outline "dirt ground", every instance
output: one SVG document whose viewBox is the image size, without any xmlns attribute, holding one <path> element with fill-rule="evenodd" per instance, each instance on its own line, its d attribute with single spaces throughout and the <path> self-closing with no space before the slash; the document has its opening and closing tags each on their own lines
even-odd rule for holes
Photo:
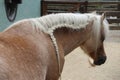
<svg viewBox="0 0 120 80">
<path fill-rule="evenodd" d="M 107 55 L 107 59 L 106 63 L 100 66 L 95 67 L 91 67 L 89 63 L 88 62 L 88 58 L 80 48 L 75 49 L 75 50 L 68 55 L 66 57 L 65 65 L 63 71 L 62 76 L 62 80 L 120 80 L 120 31 L 118 30 L 112 30 L 114 31 L 110 31 L 109 35 L 104 43 L 105 45 L 105 50 Z"/>
</svg>

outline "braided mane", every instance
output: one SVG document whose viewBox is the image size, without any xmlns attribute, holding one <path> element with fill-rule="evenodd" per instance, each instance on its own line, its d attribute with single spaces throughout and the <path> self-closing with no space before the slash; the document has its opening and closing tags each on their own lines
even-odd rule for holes
<svg viewBox="0 0 120 80">
<path fill-rule="evenodd" d="M 43 17 L 30 19 L 31 22 L 34 27 L 37 27 L 41 29 L 39 30 L 43 30 L 42 31 L 49 34 L 50 33 L 51 33 L 56 29 L 61 27 L 65 27 L 75 29 L 85 28 L 86 26 L 89 22 L 90 21 L 94 19 L 96 17 L 93 16 L 81 14 L 67 13 L 61 13 L 57 14 L 52 14 L 44 16 Z"/>
</svg>

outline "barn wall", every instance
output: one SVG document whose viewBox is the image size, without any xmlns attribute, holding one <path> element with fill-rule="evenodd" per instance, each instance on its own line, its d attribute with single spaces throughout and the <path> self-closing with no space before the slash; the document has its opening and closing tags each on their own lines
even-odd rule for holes
<svg viewBox="0 0 120 80">
<path fill-rule="evenodd" d="M 18 10 L 17 15 L 15 20 L 14 23 L 15 22 L 22 19 L 27 18 L 40 17 L 40 9 L 41 11 L 40 6 L 40 1 L 42 0 L 22 0 L 22 4 L 19 4 L 18 6 Z M 6 16 L 6 14 L 4 4 L 4 0 L 0 0 L 0 31 L 4 30 L 6 28 L 11 24 L 14 22 L 11 22 L 10 23 Z"/>
</svg>

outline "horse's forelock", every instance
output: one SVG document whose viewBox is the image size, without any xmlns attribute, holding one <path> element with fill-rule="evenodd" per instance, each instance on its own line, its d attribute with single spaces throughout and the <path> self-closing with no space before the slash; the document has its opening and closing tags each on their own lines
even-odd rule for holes
<svg viewBox="0 0 120 80">
<path fill-rule="evenodd" d="M 101 23 L 101 16 L 99 15 L 94 16 L 96 17 L 96 20 L 94 20 L 93 29 L 93 36 L 95 37 L 93 37 L 95 41 L 94 40 L 95 44 L 96 50 L 99 45 L 101 38 L 100 40 L 101 36 L 102 35 L 106 38 L 107 35 L 109 31 L 109 25 L 106 19 L 104 19 Z M 104 34 L 102 34 L 101 35 L 101 29 L 102 31 Z"/>
</svg>

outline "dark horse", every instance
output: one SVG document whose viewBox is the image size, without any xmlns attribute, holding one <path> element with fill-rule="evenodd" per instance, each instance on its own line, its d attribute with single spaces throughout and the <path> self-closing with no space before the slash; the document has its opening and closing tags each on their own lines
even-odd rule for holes
<svg viewBox="0 0 120 80">
<path fill-rule="evenodd" d="M 60 13 L 58 14 L 54 14 L 48 15 L 38 18 L 28 19 L 22 20 L 16 23 L 15 23 L 8 28 L 2 32 L 0 34 L 0 80 L 58 80 L 63 68 L 64 62 L 64 57 L 74 49 L 79 46 L 84 50 L 87 55 L 91 57 L 94 61 L 93 64 L 95 65 L 99 65 L 103 64 L 106 60 L 106 54 L 105 54 L 103 42 L 106 36 L 108 29 L 108 24 L 103 13 L 103 15 L 98 15 L 94 13 L 79 14 L 67 13 Z"/>
</svg>

